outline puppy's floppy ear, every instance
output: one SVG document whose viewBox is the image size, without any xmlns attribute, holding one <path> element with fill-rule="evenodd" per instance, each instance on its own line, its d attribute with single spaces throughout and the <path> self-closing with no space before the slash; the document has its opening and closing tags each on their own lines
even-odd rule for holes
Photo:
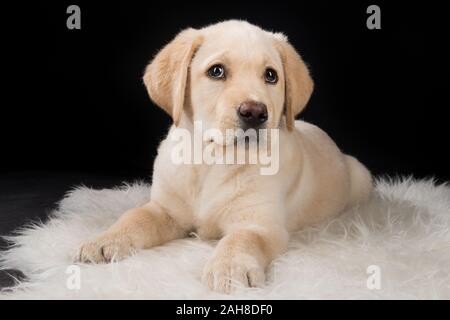
<svg viewBox="0 0 450 320">
<path fill-rule="evenodd" d="M 199 31 L 191 28 L 189 28 L 178 34 L 173 41 L 168 44 L 157 54 L 153 60 L 147 67 L 143 79 L 151 99 L 171 116 L 175 124 L 178 125 L 185 101 L 185 93 L 189 67 L 194 54 L 197 49 L 202 42 L 202 38 Z"/>
<path fill-rule="evenodd" d="M 283 64 L 285 79 L 285 110 L 287 127 L 290 132 L 294 127 L 295 116 L 303 110 L 307 103 L 313 91 L 313 81 L 306 66 L 301 57 L 283 34 L 277 33 L 279 34 L 275 34 L 276 42 Z"/>
</svg>

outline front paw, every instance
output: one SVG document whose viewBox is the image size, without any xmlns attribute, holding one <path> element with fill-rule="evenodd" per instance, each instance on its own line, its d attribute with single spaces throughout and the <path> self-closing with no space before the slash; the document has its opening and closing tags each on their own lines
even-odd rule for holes
<svg viewBox="0 0 450 320">
<path fill-rule="evenodd" d="M 122 234 L 106 233 L 91 241 L 84 243 L 79 249 L 74 259 L 76 262 L 97 263 L 103 263 L 121 259 L 132 254 L 135 250 L 131 240 L 128 236 Z"/>
<path fill-rule="evenodd" d="M 213 257 L 208 261 L 204 269 L 201 281 L 211 289 L 217 292 L 228 294 L 232 291 L 234 287 L 240 286 L 249 287 L 258 287 L 263 285 L 265 281 L 265 275 L 264 270 L 260 265 L 255 257 L 247 254 L 243 254 L 229 255 L 221 254 Z"/>
</svg>

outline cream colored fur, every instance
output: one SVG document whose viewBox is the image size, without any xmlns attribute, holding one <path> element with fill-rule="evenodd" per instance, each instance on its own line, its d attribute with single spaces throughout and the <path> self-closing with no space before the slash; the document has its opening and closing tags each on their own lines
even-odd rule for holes
<svg viewBox="0 0 450 320">
<path fill-rule="evenodd" d="M 161 50 L 147 68 L 144 80 L 153 101 L 171 115 L 174 121 L 171 132 L 177 127 L 193 130 L 193 121 L 201 120 L 207 128 L 216 128 L 225 133 L 225 129 L 239 127 L 235 108 L 246 99 L 266 103 L 269 116 L 267 128 L 280 128 L 279 146 L 280 168 L 277 174 L 264 176 L 259 173 L 260 164 L 212 165 L 176 165 L 170 160 L 174 142 L 167 138 L 160 145 L 154 167 L 150 202 L 139 208 L 129 210 L 105 233 L 81 246 L 77 259 L 82 262 L 106 262 L 116 257 L 123 258 L 135 250 L 148 248 L 185 236 L 194 230 L 201 239 L 221 239 L 203 271 L 202 281 L 212 289 L 221 292 L 230 292 L 235 282 L 250 286 L 259 286 L 265 282 L 265 269 L 274 258 L 286 250 L 290 233 L 305 226 L 336 215 L 353 205 L 366 200 L 372 189 L 371 175 L 356 159 L 343 154 L 325 132 L 313 125 L 300 121 L 294 121 L 294 116 L 304 108 L 312 92 L 313 84 L 305 64 L 283 35 L 271 33 L 243 21 L 228 21 L 197 30 L 187 29 Z M 208 68 L 219 62 L 227 68 L 227 78 L 223 81 L 211 80 L 206 74 Z M 277 70 L 280 79 L 276 85 L 269 85 L 261 78 L 267 66 Z"/>
</svg>

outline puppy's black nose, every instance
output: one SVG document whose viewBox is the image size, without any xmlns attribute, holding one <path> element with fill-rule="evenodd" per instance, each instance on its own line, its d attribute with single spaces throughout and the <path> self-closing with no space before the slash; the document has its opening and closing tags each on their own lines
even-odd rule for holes
<svg viewBox="0 0 450 320">
<path fill-rule="evenodd" d="M 268 118 L 268 114 L 266 105 L 260 102 L 252 101 L 248 101 L 241 103 L 237 110 L 238 116 L 242 123 L 249 127 L 255 128 L 261 125 L 266 122 Z"/>
</svg>

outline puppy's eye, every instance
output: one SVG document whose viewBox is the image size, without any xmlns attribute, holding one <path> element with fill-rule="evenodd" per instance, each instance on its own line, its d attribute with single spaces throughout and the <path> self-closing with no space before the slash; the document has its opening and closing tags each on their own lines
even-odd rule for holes
<svg viewBox="0 0 450 320">
<path fill-rule="evenodd" d="M 225 70 L 223 66 L 219 64 L 216 64 L 209 68 L 208 72 L 208 76 L 214 79 L 224 79 L 225 77 Z"/>
<path fill-rule="evenodd" d="M 271 68 L 267 68 L 265 71 L 264 77 L 266 82 L 272 84 L 273 84 L 277 83 L 278 79 L 278 78 L 277 74 L 275 70 Z"/>
</svg>

